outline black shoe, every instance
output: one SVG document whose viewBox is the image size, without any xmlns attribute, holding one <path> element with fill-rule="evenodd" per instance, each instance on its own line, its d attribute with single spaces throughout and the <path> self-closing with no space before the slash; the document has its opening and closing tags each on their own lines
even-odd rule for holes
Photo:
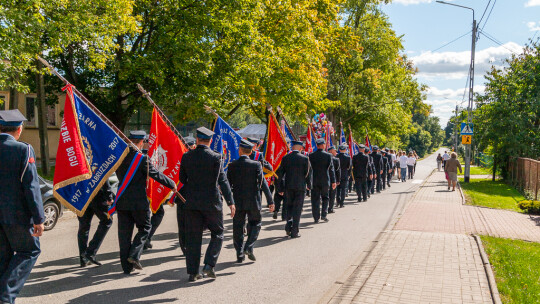
<svg viewBox="0 0 540 304">
<path fill-rule="evenodd" d="M 329 210 L 328 213 L 330 214 L 331 213 L 335 213 L 334 210 Z"/>
<path fill-rule="evenodd" d="M 237 257 L 237 263 L 243 263 L 245 259 L 245 256 L 241 256 L 243 257 Z"/>
<path fill-rule="evenodd" d="M 130 263 L 133 264 L 133 267 L 138 270 L 143 270 L 143 268 L 141 264 L 140 265 L 140 261 L 130 257 L 126 260 Z"/>
<path fill-rule="evenodd" d="M 292 235 L 291 234 L 291 238 L 300 238 L 301 236 L 299 233 L 298 234 Z"/>
<path fill-rule="evenodd" d="M 386 186 L 391 187 L 391 185 L 389 184 Z"/>
<path fill-rule="evenodd" d="M 330 220 L 326 217 L 325 217 L 321 219 L 325 222 L 328 222 Z"/>
<path fill-rule="evenodd" d="M 364 199 L 363 202 L 367 202 L 367 199 Z"/>
<path fill-rule="evenodd" d="M 275 211 L 273 213 L 273 219 L 277 219 L 278 213 L 279 212 Z"/>
<path fill-rule="evenodd" d="M 189 277 L 189 282 L 194 282 L 203 278 L 201 274 L 190 274 Z"/>
<path fill-rule="evenodd" d="M 208 266 L 210 265 L 205 265 L 202 270 L 205 275 L 211 278 L 216 278 L 216 273 L 215 275 L 214 267 Z"/>
<path fill-rule="evenodd" d="M 248 258 L 252 261 L 256 261 L 256 258 L 254 254 L 252 253 L 254 252 L 245 251 L 244 254 L 247 255 Z"/>
<path fill-rule="evenodd" d="M 85 254 L 85 258 L 90 262 L 95 265 L 100 266 L 102 266 L 102 263 L 98 262 L 95 258 L 94 256 L 91 256 L 87 254 Z"/>
<path fill-rule="evenodd" d="M 143 248 L 143 250 L 152 249 L 153 247 L 153 245 L 152 245 L 150 240 L 147 240 L 144 245 Z"/>
<path fill-rule="evenodd" d="M 315 220 L 314 221 L 315 224 L 319 223 L 319 220 L 317 219 Z"/>
<path fill-rule="evenodd" d="M 83 255 L 81 255 L 80 258 L 80 267 L 84 267 L 89 266 L 87 265 L 91 262 Z"/>
</svg>

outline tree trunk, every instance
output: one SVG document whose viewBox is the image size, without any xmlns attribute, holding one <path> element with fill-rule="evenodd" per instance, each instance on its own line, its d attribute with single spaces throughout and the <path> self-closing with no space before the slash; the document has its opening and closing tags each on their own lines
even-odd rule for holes
<svg viewBox="0 0 540 304">
<path fill-rule="evenodd" d="M 36 60 L 37 66 L 36 82 L 37 94 L 37 101 L 38 115 L 37 119 L 40 141 L 40 150 L 42 174 L 46 176 L 48 175 L 50 170 L 49 157 L 49 151 L 48 136 L 47 127 L 48 123 L 47 118 L 47 110 L 45 100 L 45 95 L 43 75 L 41 73 L 43 65 L 39 60 Z"/>
<path fill-rule="evenodd" d="M 493 160 L 492 177 L 492 181 L 495 181 L 496 177 L 497 165 L 497 160 L 495 155 L 494 154 Z"/>
</svg>

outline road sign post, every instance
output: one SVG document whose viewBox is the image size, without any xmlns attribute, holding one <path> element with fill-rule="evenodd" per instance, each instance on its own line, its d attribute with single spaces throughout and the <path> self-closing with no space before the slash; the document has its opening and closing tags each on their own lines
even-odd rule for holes
<svg viewBox="0 0 540 304">
<path fill-rule="evenodd" d="M 464 182 L 469 182 L 470 178 L 470 159 L 472 140 L 472 136 L 474 132 L 474 127 L 473 123 L 461 123 L 462 144 L 465 145 L 466 150 L 465 159 L 465 163 Z"/>
</svg>

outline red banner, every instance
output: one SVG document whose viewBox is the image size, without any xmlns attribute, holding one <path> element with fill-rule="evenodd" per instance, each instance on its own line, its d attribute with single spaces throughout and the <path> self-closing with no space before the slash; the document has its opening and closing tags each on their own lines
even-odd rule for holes
<svg viewBox="0 0 540 304">
<path fill-rule="evenodd" d="M 312 144 L 313 140 L 313 134 L 311 128 L 311 127 L 308 122 L 308 129 L 307 133 L 305 149 L 304 149 L 307 154 L 308 152 L 308 154 L 313 152 L 313 148 Z"/>
<path fill-rule="evenodd" d="M 64 117 L 61 125 L 60 136 L 56 160 L 56 168 L 53 181 L 55 189 L 84 180 L 88 179 L 92 176 L 85 152 L 83 141 L 87 139 L 81 136 L 79 126 L 79 120 L 74 107 L 72 86 L 68 85 L 62 89 L 66 91 L 66 96 L 64 110 Z"/>
<path fill-rule="evenodd" d="M 349 153 L 351 154 L 349 154 L 351 158 L 354 156 L 354 151 L 353 153 L 354 149 L 354 141 L 352 136 L 352 132 L 350 129 L 348 142 L 349 148 Z"/>
<path fill-rule="evenodd" d="M 151 128 L 149 136 L 149 142 L 148 157 L 155 168 L 173 180 L 177 185 L 178 190 L 181 186 L 179 180 L 179 173 L 182 156 L 188 150 L 178 137 L 165 122 L 156 109 L 153 109 Z M 153 213 L 157 212 L 162 203 L 165 201 L 171 192 L 170 189 L 149 178 L 147 185 L 147 195 L 150 202 L 150 207 Z"/>
<path fill-rule="evenodd" d="M 282 158 L 287 154 L 288 150 L 288 146 L 284 136 L 281 131 L 281 129 L 273 113 L 270 113 L 268 118 L 267 143 L 266 142 L 265 160 L 271 164 L 273 168 L 274 172 L 270 172 L 266 172 L 265 177 L 270 185 L 271 178 L 275 173 L 278 169 L 281 163 Z"/>
</svg>

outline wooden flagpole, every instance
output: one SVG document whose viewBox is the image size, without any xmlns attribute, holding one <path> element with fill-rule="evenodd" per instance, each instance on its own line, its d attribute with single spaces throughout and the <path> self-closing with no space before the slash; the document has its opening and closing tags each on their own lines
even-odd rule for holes
<svg viewBox="0 0 540 304">
<path fill-rule="evenodd" d="M 182 135 L 180 133 L 171 122 L 160 108 L 153 100 L 150 95 L 152 95 L 144 89 L 141 84 L 137 84 L 137 86 L 139 90 L 147 100 L 158 112 L 162 118 L 166 123 L 173 131 L 186 147 L 189 149 L 189 147 L 186 142 Z"/>
<path fill-rule="evenodd" d="M 95 112 L 108 126 L 112 128 L 114 132 L 118 134 L 126 143 L 139 152 L 141 152 L 139 148 L 133 144 L 129 138 L 112 123 L 102 112 L 98 109 L 79 91 L 68 81 L 63 76 L 59 74 L 57 70 L 53 67 L 44 59 L 38 56 L 38 60 L 42 62 L 53 74 L 63 81 L 65 85 L 72 85 L 73 90 L 76 92 L 83 102 Z"/>
<path fill-rule="evenodd" d="M 296 139 L 297 141 L 297 137 L 294 133 L 287 120 L 283 114 L 283 113 L 280 107 L 278 105 L 277 110 L 277 111 L 281 117 L 284 121 L 286 125 L 290 131 L 295 141 Z"/>
</svg>

